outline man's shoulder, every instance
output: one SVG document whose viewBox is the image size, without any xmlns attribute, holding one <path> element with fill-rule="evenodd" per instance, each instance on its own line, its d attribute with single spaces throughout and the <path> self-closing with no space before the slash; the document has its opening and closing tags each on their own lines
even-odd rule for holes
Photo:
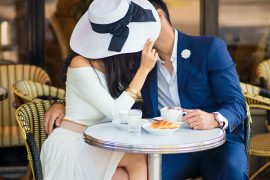
<svg viewBox="0 0 270 180">
<path fill-rule="evenodd" d="M 208 47 L 213 45 L 214 46 L 221 44 L 225 44 L 225 43 L 221 38 L 213 36 L 203 36 L 199 35 L 199 36 L 194 35 L 190 35 L 182 32 L 178 30 L 180 37 L 183 37 L 188 41 L 192 42 L 192 44 L 198 47 L 199 46 Z"/>
</svg>

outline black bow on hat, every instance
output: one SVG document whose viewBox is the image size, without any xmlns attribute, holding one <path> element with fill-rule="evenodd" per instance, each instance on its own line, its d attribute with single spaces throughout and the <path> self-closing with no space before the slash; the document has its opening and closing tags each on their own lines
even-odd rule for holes
<svg viewBox="0 0 270 180">
<path fill-rule="evenodd" d="M 125 16 L 125 17 L 113 23 L 109 24 L 97 24 L 90 22 L 91 25 L 93 30 L 98 33 L 109 33 L 113 35 L 108 50 L 111 51 L 121 52 L 122 49 L 128 37 L 129 33 L 129 29 L 127 25 L 131 22 L 154 22 L 156 21 L 151 10 L 147 9 L 143 9 L 142 7 L 138 5 L 133 2 L 132 1 Z"/>
</svg>

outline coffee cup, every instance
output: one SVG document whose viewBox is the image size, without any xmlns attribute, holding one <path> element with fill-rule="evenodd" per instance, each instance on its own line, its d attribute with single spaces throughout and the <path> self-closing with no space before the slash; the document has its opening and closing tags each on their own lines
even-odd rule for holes
<svg viewBox="0 0 270 180">
<path fill-rule="evenodd" d="M 179 107 L 163 107 L 165 108 L 161 108 L 160 111 L 162 118 L 165 120 L 176 122 L 181 122 L 183 115 L 187 114 L 184 111 L 183 113 L 183 109 Z"/>
</svg>

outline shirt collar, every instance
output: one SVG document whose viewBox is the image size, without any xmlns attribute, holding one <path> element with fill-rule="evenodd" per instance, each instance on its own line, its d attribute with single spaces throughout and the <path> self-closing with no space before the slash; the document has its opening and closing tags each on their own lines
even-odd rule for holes
<svg viewBox="0 0 270 180">
<path fill-rule="evenodd" d="M 178 37 L 178 32 L 175 28 L 174 31 L 175 35 L 173 49 L 171 59 L 172 62 L 174 58 L 175 60 L 177 57 L 177 51 Z"/>
</svg>

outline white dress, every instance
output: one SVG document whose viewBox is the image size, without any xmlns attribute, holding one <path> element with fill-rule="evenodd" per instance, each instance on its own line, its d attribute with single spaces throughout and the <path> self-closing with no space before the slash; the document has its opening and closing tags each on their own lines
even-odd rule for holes
<svg viewBox="0 0 270 180">
<path fill-rule="evenodd" d="M 43 144 L 41 152 L 41 159 L 44 179 L 49 180 L 53 179 L 60 180 L 110 180 L 112 177 L 124 153 L 120 152 L 105 150 L 88 145 L 84 142 L 82 134 L 61 128 L 56 128 Z M 89 126 L 95 124 L 117 118 L 118 112 L 128 110 L 131 108 L 134 103 L 133 99 L 129 94 L 124 91 L 116 100 L 112 98 L 108 91 L 104 74 L 99 71 L 95 70 L 91 67 L 83 67 L 81 68 L 68 68 L 66 86 L 66 114 L 64 118 L 65 119 Z"/>
</svg>

